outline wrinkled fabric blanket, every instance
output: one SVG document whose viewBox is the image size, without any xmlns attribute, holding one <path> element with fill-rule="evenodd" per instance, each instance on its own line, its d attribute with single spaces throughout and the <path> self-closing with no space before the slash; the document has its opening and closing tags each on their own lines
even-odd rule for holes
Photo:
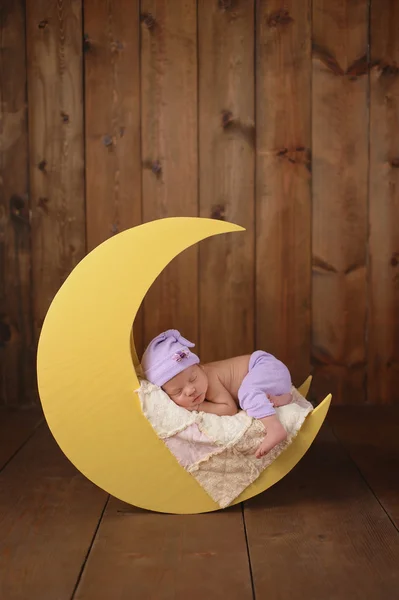
<svg viewBox="0 0 399 600">
<path fill-rule="evenodd" d="M 225 508 L 239 496 L 281 453 L 293 440 L 300 429 L 306 417 L 314 407 L 293 387 L 293 403 L 276 409 L 279 418 L 288 433 L 288 438 L 261 459 L 256 459 L 254 454 L 265 434 L 264 426 L 260 421 L 249 417 L 243 410 L 233 416 L 219 416 L 203 412 L 189 411 L 176 405 L 162 389 L 142 379 L 138 392 L 143 412 L 157 434 L 164 442 L 182 467 L 192 475 L 209 495 L 221 508 Z"/>
</svg>

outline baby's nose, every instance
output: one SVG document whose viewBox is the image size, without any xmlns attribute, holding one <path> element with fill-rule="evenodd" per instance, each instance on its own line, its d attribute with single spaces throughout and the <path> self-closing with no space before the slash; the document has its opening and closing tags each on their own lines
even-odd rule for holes
<svg viewBox="0 0 399 600">
<path fill-rule="evenodd" d="M 188 396 L 192 396 L 195 392 L 195 390 L 194 386 L 192 386 L 188 388 L 187 393 Z"/>
</svg>

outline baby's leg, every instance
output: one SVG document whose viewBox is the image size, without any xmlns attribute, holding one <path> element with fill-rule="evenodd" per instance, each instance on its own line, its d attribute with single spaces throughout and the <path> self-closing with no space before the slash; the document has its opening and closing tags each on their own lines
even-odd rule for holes
<svg viewBox="0 0 399 600">
<path fill-rule="evenodd" d="M 256 451 L 256 458 L 260 458 L 265 455 L 272 450 L 275 446 L 284 441 L 287 437 L 287 433 L 285 429 L 281 423 L 276 415 L 273 415 L 260 419 L 264 425 L 266 430 L 266 435 L 263 441 Z"/>
<path fill-rule="evenodd" d="M 269 452 L 275 446 L 287 438 L 286 430 L 280 422 L 275 410 L 265 391 L 248 388 L 240 397 L 240 405 L 246 411 L 249 416 L 259 419 L 265 427 L 266 433 L 264 440 L 256 451 L 256 457 L 260 458 Z"/>
<path fill-rule="evenodd" d="M 274 406 L 280 406 L 291 401 L 290 391 L 292 386 L 290 374 L 286 366 L 270 354 L 258 351 L 251 356 L 248 374 L 244 379 L 238 391 L 238 398 L 240 406 L 250 416 L 261 420 L 266 429 L 266 436 L 255 455 L 259 458 L 268 452 L 287 437 L 286 431 L 278 419 Z"/>
<path fill-rule="evenodd" d="M 282 406 L 291 402 L 291 392 L 292 388 L 291 377 L 288 368 L 280 361 L 270 354 L 260 351 L 256 351 L 250 357 L 248 373 L 244 378 L 238 391 L 239 406 L 251 416 L 257 418 L 261 418 L 275 414 L 274 406 Z"/>
</svg>

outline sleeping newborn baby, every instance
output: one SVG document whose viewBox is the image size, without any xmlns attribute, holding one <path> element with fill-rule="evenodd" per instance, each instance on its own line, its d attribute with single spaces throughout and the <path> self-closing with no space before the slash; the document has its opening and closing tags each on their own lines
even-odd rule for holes
<svg viewBox="0 0 399 600">
<path fill-rule="evenodd" d="M 245 355 L 201 365 L 198 356 L 189 350 L 194 344 L 185 339 L 177 330 L 168 330 L 152 340 L 144 353 L 141 363 L 144 377 L 153 384 L 161 387 L 176 404 L 190 411 L 202 411 L 219 415 L 235 415 L 240 407 L 250 416 L 262 421 L 267 434 L 256 452 L 256 457 L 260 458 L 285 439 L 287 434 L 276 414 L 275 407 L 290 403 L 292 399 L 291 392 L 292 385 L 290 374 L 286 366 L 272 355 L 262 351 L 257 351 L 250 355 Z"/>
</svg>

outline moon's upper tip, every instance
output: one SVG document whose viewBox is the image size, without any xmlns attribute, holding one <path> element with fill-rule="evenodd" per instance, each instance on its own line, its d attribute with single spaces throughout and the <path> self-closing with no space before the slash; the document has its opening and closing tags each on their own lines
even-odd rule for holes
<svg viewBox="0 0 399 600">
<path fill-rule="evenodd" d="M 316 413 L 320 411 L 322 414 L 325 410 L 326 414 L 330 406 L 332 397 L 332 394 L 328 394 L 313 410 L 314 411 L 311 412 Z"/>
</svg>

